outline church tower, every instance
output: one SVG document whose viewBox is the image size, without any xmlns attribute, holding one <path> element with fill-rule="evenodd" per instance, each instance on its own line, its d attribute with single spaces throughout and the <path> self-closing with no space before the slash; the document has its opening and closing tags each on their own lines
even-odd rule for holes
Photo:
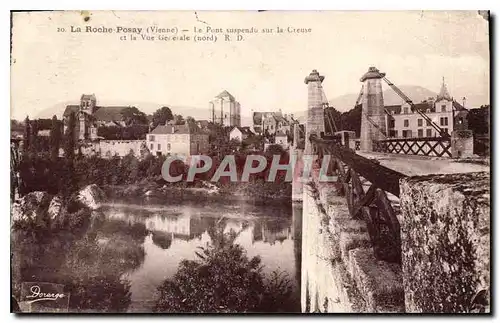
<svg viewBox="0 0 500 323">
<path fill-rule="evenodd" d="M 80 105 L 79 109 L 78 118 L 80 127 L 79 128 L 79 134 L 78 138 L 81 140 L 84 140 L 88 138 L 91 126 L 90 121 L 92 115 L 96 109 L 96 98 L 94 94 L 89 95 L 87 94 L 82 94 L 80 101 Z"/>
</svg>

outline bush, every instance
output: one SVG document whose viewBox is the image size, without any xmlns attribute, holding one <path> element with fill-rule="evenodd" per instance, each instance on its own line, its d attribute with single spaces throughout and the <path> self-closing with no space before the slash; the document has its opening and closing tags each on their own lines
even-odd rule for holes
<svg viewBox="0 0 500 323">
<path fill-rule="evenodd" d="M 233 231 L 227 235 L 223 233 L 223 225 L 219 224 L 216 228 L 209 229 L 209 234 L 212 238 L 212 245 L 205 247 L 200 247 L 200 252 L 196 253 L 198 260 L 183 260 L 177 272 L 172 279 L 167 279 L 158 289 L 160 295 L 154 308 L 154 312 L 189 313 L 232 313 L 281 311 L 289 302 L 292 291 L 289 279 L 276 271 L 267 281 L 262 271 L 261 261 L 259 257 L 248 258 L 244 249 L 234 242 L 238 234 Z"/>
</svg>

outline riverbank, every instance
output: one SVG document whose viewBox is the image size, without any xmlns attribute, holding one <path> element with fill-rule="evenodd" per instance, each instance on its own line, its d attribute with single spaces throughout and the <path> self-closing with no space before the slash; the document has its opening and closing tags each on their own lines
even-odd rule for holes
<svg viewBox="0 0 500 323">
<path fill-rule="evenodd" d="M 136 200 L 161 200 L 167 203 L 178 203 L 182 201 L 193 201 L 206 202 L 210 201 L 219 202 L 243 202 L 255 205 L 281 205 L 287 203 L 291 203 L 291 183 L 285 183 L 278 184 L 274 183 L 233 183 L 217 186 L 211 183 L 201 181 L 188 187 L 185 183 L 177 184 L 161 184 L 148 181 L 134 184 L 118 185 L 106 185 L 102 187 L 107 197 L 111 200 L 127 198 L 132 198 Z"/>
</svg>

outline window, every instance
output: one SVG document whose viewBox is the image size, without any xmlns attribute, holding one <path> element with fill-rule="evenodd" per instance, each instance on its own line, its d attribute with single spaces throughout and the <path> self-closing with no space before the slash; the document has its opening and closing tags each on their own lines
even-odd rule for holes
<svg viewBox="0 0 500 323">
<path fill-rule="evenodd" d="M 432 129 L 426 129 L 426 136 L 428 137 L 432 137 Z"/>
<path fill-rule="evenodd" d="M 418 127 L 422 127 L 423 125 L 423 120 L 422 119 L 418 119 Z"/>
<path fill-rule="evenodd" d="M 150 150 L 153 150 L 153 144 L 150 144 Z"/>
<path fill-rule="evenodd" d="M 444 103 L 441 107 L 441 112 L 446 112 L 446 106 Z"/>
<path fill-rule="evenodd" d="M 407 138 L 408 136 L 408 132 L 410 131 L 406 130 L 402 130 L 402 136 L 403 138 Z"/>
<path fill-rule="evenodd" d="M 398 138 L 396 137 L 398 137 L 398 132 L 396 129 L 394 132 L 394 137 Z"/>
<path fill-rule="evenodd" d="M 150 141 L 155 141 L 155 139 L 154 135 L 150 135 L 149 138 Z"/>
<path fill-rule="evenodd" d="M 429 120 L 426 121 L 426 126 L 431 126 L 431 121 Z"/>
<path fill-rule="evenodd" d="M 448 133 L 448 128 L 442 128 L 445 133 Z"/>
<path fill-rule="evenodd" d="M 404 107 L 403 109 L 403 113 L 406 114 L 408 114 L 408 107 Z"/>
<path fill-rule="evenodd" d="M 443 126 L 447 126 L 448 124 L 448 117 L 441 117 L 440 120 L 440 125 Z"/>
<path fill-rule="evenodd" d="M 169 142 L 167 145 L 167 150 L 170 151 L 171 149 L 171 145 Z"/>
<path fill-rule="evenodd" d="M 423 129 L 418 129 L 418 137 L 423 137 Z"/>
<path fill-rule="evenodd" d="M 158 151 L 159 150 L 161 150 L 161 146 L 159 143 L 157 146 Z"/>
<path fill-rule="evenodd" d="M 389 128 L 394 128 L 395 126 L 395 120 L 394 119 L 390 119 L 389 122 Z"/>
<path fill-rule="evenodd" d="M 406 119 L 404 121 L 404 127 L 409 127 L 409 121 L 410 120 Z"/>
</svg>

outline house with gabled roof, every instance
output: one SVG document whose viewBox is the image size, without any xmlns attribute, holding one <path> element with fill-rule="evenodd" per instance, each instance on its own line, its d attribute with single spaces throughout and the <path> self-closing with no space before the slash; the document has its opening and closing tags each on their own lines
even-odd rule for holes
<svg viewBox="0 0 500 323">
<path fill-rule="evenodd" d="M 254 135 L 252 131 L 251 132 L 250 127 L 234 127 L 229 133 L 229 140 L 237 140 L 240 142 L 241 142 L 251 136 Z"/>
<path fill-rule="evenodd" d="M 288 143 L 288 138 L 287 134 L 282 131 L 279 131 L 275 133 L 275 137 L 274 138 L 275 144 L 279 144 L 280 145 L 284 148 L 288 148 L 289 144 Z"/>
<path fill-rule="evenodd" d="M 146 141 L 147 147 L 152 154 L 157 155 L 166 155 L 187 156 L 208 154 L 210 146 L 209 145 L 209 137 L 208 133 L 203 131 L 196 126 L 190 126 L 186 124 L 181 125 L 168 124 L 164 125 L 159 125 L 146 135 Z"/>
<path fill-rule="evenodd" d="M 467 129 L 467 109 L 453 99 L 448 90 L 444 78 L 439 92 L 435 98 L 431 97 L 423 102 L 414 104 L 414 108 L 424 113 L 436 124 L 441 128 L 449 133 L 455 130 L 463 130 Z M 435 137 L 440 135 L 433 126 L 431 122 L 427 122 L 417 111 L 412 111 L 410 104 L 404 101 L 401 105 L 393 105 L 385 106 L 387 130 L 388 137 L 401 137 L 405 138 L 414 137 Z"/>
<path fill-rule="evenodd" d="M 280 111 L 276 112 L 253 112 L 253 126 L 254 132 L 263 134 L 268 133 L 266 134 L 272 135 L 279 131 L 283 131 L 285 133 L 290 133 L 293 124 L 299 123 L 294 118 L 293 114 L 284 114 Z"/>
</svg>

